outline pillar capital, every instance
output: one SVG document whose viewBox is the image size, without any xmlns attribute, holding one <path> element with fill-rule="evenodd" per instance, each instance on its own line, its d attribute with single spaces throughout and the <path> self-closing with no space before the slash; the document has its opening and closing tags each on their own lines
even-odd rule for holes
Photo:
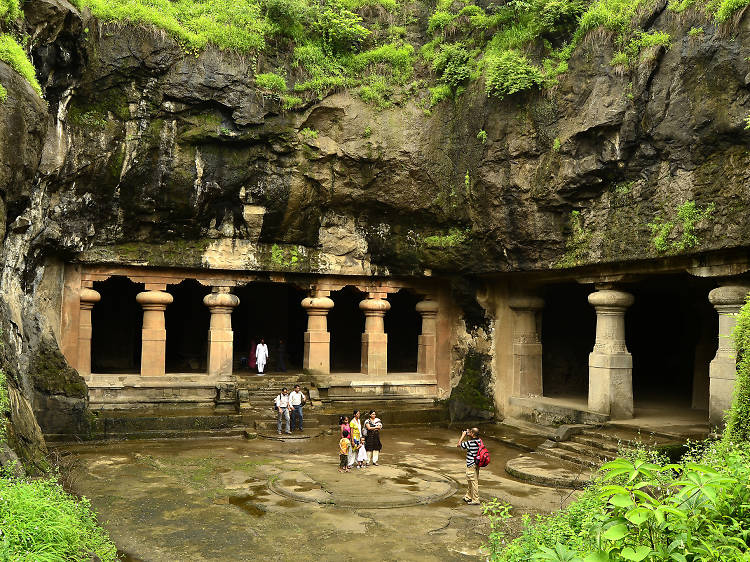
<svg viewBox="0 0 750 562">
<path fill-rule="evenodd" d="M 415 308 L 418 313 L 424 317 L 427 316 L 436 316 L 439 310 L 439 306 L 437 302 L 433 300 L 428 297 L 422 301 L 418 302 Z"/>
<path fill-rule="evenodd" d="M 736 283 L 738 284 L 727 284 L 716 288 L 709 292 L 708 298 L 712 305 L 720 312 L 737 312 L 743 306 L 750 291 L 750 285 Z"/>
<path fill-rule="evenodd" d="M 230 313 L 234 307 L 238 306 L 240 302 L 238 297 L 228 292 L 228 287 L 227 291 L 213 292 L 204 297 L 203 302 L 210 309 L 212 313 L 220 313 L 218 312 Z"/>
<path fill-rule="evenodd" d="M 139 293 L 136 296 L 136 301 L 146 310 L 164 310 L 168 304 L 172 303 L 174 299 L 172 295 L 163 291 L 150 290 Z"/>
<path fill-rule="evenodd" d="M 95 304 L 101 300 L 101 295 L 96 291 L 90 288 L 82 288 L 79 294 L 80 300 L 80 307 L 83 309 L 91 309 Z"/>
<path fill-rule="evenodd" d="M 386 300 L 378 298 L 370 298 L 362 300 L 359 304 L 359 308 L 364 312 L 365 316 L 378 316 L 383 317 L 385 314 L 391 307 L 390 303 Z"/>
<path fill-rule="evenodd" d="M 634 298 L 632 294 L 618 290 L 608 289 L 602 289 L 589 294 L 588 299 L 589 303 L 597 309 L 597 313 L 601 311 L 606 313 L 607 311 L 618 312 L 623 311 L 634 303 Z"/>
<path fill-rule="evenodd" d="M 330 309 L 334 308 L 334 301 L 328 297 L 324 296 L 316 296 L 312 297 L 307 297 L 301 301 L 301 306 L 307 310 L 308 315 L 326 315 Z"/>
<path fill-rule="evenodd" d="M 526 295 L 519 295 L 510 298 L 508 304 L 509 307 L 515 311 L 522 311 L 526 310 L 531 311 L 537 311 L 544 308 L 544 301 L 541 297 Z"/>
</svg>

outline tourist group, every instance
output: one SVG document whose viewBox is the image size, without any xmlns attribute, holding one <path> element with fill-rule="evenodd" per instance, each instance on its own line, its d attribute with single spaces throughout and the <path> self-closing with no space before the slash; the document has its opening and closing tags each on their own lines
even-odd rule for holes
<svg viewBox="0 0 750 562">
<path fill-rule="evenodd" d="M 369 412 L 366 420 L 362 423 L 360 419 L 360 410 L 355 409 L 351 417 L 345 415 L 340 417 L 339 421 L 340 429 L 339 452 L 340 463 L 339 472 L 349 472 L 352 467 L 359 469 L 371 465 L 378 465 L 379 454 L 382 447 L 379 434 L 383 426 L 374 409 Z"/>
</svg>

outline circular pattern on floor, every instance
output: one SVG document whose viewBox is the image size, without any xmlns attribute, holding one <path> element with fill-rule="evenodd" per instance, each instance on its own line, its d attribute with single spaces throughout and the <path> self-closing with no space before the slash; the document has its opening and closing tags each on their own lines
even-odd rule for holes
<svg viewBox="0 0 750 562">
<path fill-rule="evenodd" d="M 268 489 L 278 494 L 298 501 L 357 508 L 387 508 L 404 507 L 437 502 L 454 494 L 457 490 L 457 484 L 451 477 L 434 470 L 412 467 L 404 465 L 388 465 L 372 466 L 362 469 L 353 469 L 348 473 L 340 473 L 335 465 L 327 465 L 319 467 L 307 468 L 303 471 L 295 470 L 285 471 L 271 478 Z"/>
</svg>

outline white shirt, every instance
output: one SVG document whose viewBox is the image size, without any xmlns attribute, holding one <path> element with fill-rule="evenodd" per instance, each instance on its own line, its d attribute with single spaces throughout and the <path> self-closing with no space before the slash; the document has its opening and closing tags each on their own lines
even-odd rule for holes
<svg viewBox="0 0 750 562">
<path fill-rule="evenodd" d="M 256 359 L 258 360 L 265 361 L 269 356 L 268 348 L 266 344 L 258 344 L 256 347 Z"/>
<path fill-rule="evenodd" d="M 289 402 L 292 406 L 296 406 L 302 404 L 305 400 L 305 395 L 301 390 L 300 392 L 292 391 L 289 395 Z"/>
<path fill-rule="evenodd" d="M 288 408 L 289 406 L 289 400 L 290 396 L 289 395 L 285 395 L 281 392 L 275 399 L 275 404 L 277 408 Z"/>
</svg>

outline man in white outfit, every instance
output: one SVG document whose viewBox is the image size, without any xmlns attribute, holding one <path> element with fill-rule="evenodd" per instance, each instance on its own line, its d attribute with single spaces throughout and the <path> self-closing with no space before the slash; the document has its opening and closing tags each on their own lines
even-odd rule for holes
<svg viewBox="0 0 750 562">
<path fill-rule="evenodd" d="M 257 361 L 258 374 L 262 376 L 269 354 L 268 348 L 265 343 L 263 338 L 261 338 L 260 343 L 256 347 L 256 363 Z"/>
</svg>

